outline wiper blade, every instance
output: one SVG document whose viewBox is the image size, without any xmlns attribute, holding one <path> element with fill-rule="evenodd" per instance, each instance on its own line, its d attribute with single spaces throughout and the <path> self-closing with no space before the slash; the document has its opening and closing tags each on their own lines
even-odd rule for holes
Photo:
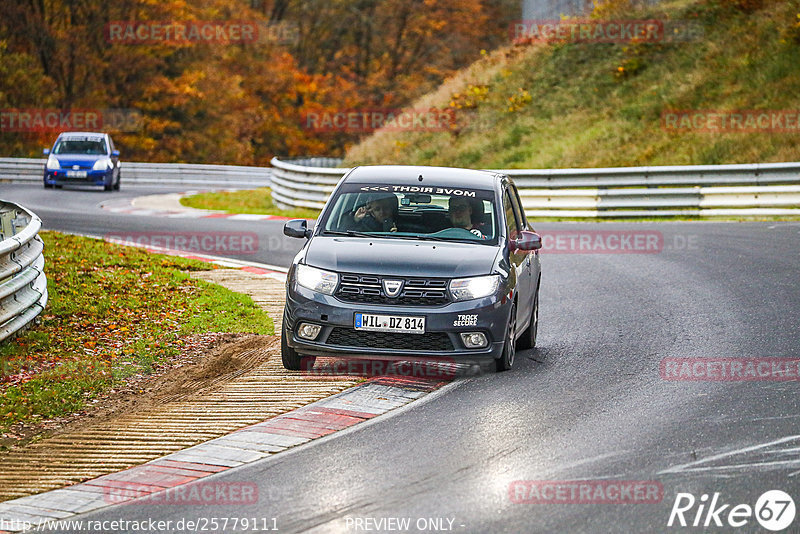
<svg viewBox="0 0 800 534">
<path fill-rule="evenodd" d="M 350 231 L 324 231 L 322 235 L 333 235 L 353 237 L 381 238 L 400 238 L 405 236 L 400 236 L 388 234 L 380 233 L 367 233 L 349 230 Z"/>
<path fill-rule="evenodd" d="M 324 235 L 337 235 L 341 236 L 360 237 L 373 237 L 373 235 L 366 233 L 354 231 L 327 231 L 323 231 Z"/>
<path fill-rule="evenodd" d="M 437 241 L 446 242 L 476 243 L 481 243 L 482 240 L 465 238 L 450 238 L 430 236 L 419 235 L 414 238 L 421 240 Z"/>
</svg>

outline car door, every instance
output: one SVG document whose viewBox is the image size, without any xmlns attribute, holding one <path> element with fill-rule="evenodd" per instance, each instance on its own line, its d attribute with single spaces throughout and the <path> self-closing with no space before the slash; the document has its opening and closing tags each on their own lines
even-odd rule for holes
<svg viewBox="0 0 800 534">
<path fill-rule="evenodd" d="M 518 237 L 520 232 L 523 228 L 518 207 L 515 207 L 515 193 L 510 184 L 503 188 L 503 206 L 509 254 L 509 263 L 515 272 L 517 299 L 517 316 L 518 320 L 517 331 L 521 332 L 527 326 L 532 310 L 530 263 L 529 252 L 522 250 L 517 250 L 513 243 Z"/>
<path fill-rule="evenodd" d="M 531 284 L 530 288 L 531 292 L 531 299 L 533 299 L 538 287 L 540 275 L 540 262 L 539 257 L 540 249 L 528 251 L 528 262 L 530 267 L 529 271 Z M 512 183 L 510 185 L 514 193 L 512 200 L 519 209 L 519 213 L 521 217 L 522 225 L 522 229 L 531 232 L 536 232 L 532 225 L 527 219 L 524 208 L 522 205 L 516 185 Z"/>
</svg>

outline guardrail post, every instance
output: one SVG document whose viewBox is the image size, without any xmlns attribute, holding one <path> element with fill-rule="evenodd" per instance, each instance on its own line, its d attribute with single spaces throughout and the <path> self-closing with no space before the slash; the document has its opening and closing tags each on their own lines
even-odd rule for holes
<svg viewBox="0 0 800 534">
<path fill-rule="evenodd" d="M 15 235 L 15 226 L 14 222 L 17 217 L 17 213 L 15 209 L 4 209 L 0 214 L 0 241 L 6 240 Z"/>
</svg>

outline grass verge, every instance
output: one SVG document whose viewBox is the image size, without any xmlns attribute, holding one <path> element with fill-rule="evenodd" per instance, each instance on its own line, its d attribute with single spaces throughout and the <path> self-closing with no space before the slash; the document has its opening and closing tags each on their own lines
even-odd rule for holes
<svg viewBox="0 0 800 534">
<path fill-rule="evenodd" d="M 165 366 L 171 358 L 179 355 L 189 336 L 209 332 L 245 332 L 273 334 L 272 320 L 249 297 L 203 281 L 191 279 L 186 271 L 209 270 L 209 264 L 182 258 L 147 253 L 140 249 L 109 244 L 101 240 L 43 231 L 49 298 L 41 323 L 0 347 L 0 432 L 17 423 L 33 423 L 78 412 L 94 397 L 136 375 L 145 375 Z"/>
<path fill-rule="evenodd" d="M 197 209 L 218 210 L 233 213 L 260 214 L 296 218 L 316 219 L 319 214 L 319 210 L 300 208 L 285 210 L 279 208 L 274 204 L 270 188 L 261 188 L 254 190 L 247 190 L 231 192 L 212 192 L 182 197 L 180 201 L 182 205 Z"/>
<path fill-rule="evenodd" d="M 798 161 L 799 129 L 744 131 L 732 129 L 711 133 L 686 129 L 666 129 L 662 114 L 669 110 L 714 110 L 725 112 L 740 110 L 796 110 L 800 101 L 800 78 L 797 67 L 800 52 L 800 0 L 673 0 L 657 3 L 608 0 L 596 17 L 605 20 L 661 20 L 693 28 L 693 36 L 684 42 L 560 43 L 510 47 L 496 51 L 447 81 L 437 90 L 408 107 L 415 109 L 432 108 L 453 110 L 458 120 L 451 131 L 437 132 L 384 130 L 375 133 L 350 149 L 343 166 L 402 163 L 497 169 L 522 168 L 582 168 L 650 165 L 721 164 Z"/>
</svg>

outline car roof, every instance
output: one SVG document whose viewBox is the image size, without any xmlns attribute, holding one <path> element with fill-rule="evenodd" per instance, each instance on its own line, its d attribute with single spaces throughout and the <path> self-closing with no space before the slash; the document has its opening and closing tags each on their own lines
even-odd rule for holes
<svg viewBox="0 0 800 534">
<path fill-rule="evenodd" d="M 345 183 L 353 183 L 426 185 L 426 183 L 440 186 L 469 187 L 479 189 L 494 189 L 495 183 L 500 175 L 496 172 L 446 167 L 393 165 L 377 165 L 355 167 L 346 177 Z M 418 181 L 421 174 L 423 181 Z"/>
<path fill-rule="evenodd" d="M 105 137 L 107 134 L 100 132 L 64 132 L 59 135 L 59 138 L 78 137 L 84 137 L 88 136 L 95 137 Z"/>
</svg>

